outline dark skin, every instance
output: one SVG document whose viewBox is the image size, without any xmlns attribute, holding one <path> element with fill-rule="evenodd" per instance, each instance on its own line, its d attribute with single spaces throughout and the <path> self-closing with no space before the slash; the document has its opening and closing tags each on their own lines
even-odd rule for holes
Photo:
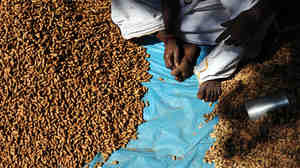
<svg viewBox="0 0 300 168">
<path fill-rule="evenodd" d="M 156 36 L 165 43 L 165 49 L 164 56 L 165 64 L 167 68 L 172 70 L 171 74 L 174 76 L 177 81 L 181 82 L 193 75 L 193 68 L 200 53 L 200 48 L 193 44 L 187 43 L 182 42 L 176 37 L 178 33 L 178 27 L 179 23 L 178 23 L 176 18 L 178 18 L 179 14 L 180 7 L 179 0 L 172 1 L 170 0 L 161 0 L 163 17 L 166 29 L 164 31 L 160 31 Z"/>
<path fill-rule="evenodd" d="M 230 36 L 225 42 L 227 45 L 244 46 L 251 42 L 252 38 L 256 36 L 256 35 L 262 28 L 263 23 L 268 16 L 272 15 L 273 11 L 270 6 L 268 0 L 260 0 L 255 6 L 248 10 L 242 12 L 235 18 L 226 22 L 220 25 L 226 28 L 224 32 L 216 39 L 217 44 L 218 43 L 224 40 L 229 36 Z"/>
<path fill-rule="evenodd" d="M 165 49 L 164 58 L 166 67 L 172 70 L 171 74 L 174 76 L 177 81 L 183 81 L 193 75 L 193 70 L 200 52 L 200 48 L 193 44 L 185 43 L 177 39 L 178 27 L 179 23 L 177 21 L 180 9 L 179 0 L 162 0 L 162 10 L 164 21 L 166 28 L 165 30 L 158 33 L 157 37 L 165 43 Z M 221 25 L 227 29 L 215 40 L 218 43 L 224 40 L 229 36 L 231 36 L 225 42 L 225 44 L 238 46 L 240 45 L 244 46 L 251 42 L 251 38 L 255 36 L 256 33 L 260 31 L 262 23 L 263 23 L 265 18 L 271 15 L 272 13 L 280 10 L 280 5 L 272 2 L 269 0 L 261 0 L 252 8 L 243 12 L 237 17 L 222 24 Z M 211 80 L 205 82 L 200 85 L 197 95 L 198 98 L 208 102 L 215 102 L 221 94 L 221 80 Z"/>
</svg>

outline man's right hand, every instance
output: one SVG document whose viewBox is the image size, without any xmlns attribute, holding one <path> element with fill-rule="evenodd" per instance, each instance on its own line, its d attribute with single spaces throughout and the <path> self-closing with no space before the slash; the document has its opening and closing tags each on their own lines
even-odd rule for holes
<svg viewBox="0 0 300 168">
<path fill-rule="evenodd" d="M 177 66 L 178 66 L 180 62 L 179 54 L 179 47 L 175 39 L 170 39 L 166 41 L 165 46 L 164 55 L 164 59 L 166 67 L 172 70 Z"/>
<path fill-rule="evenodd" d="M 180 59 L 180 51 L 178 42 L 174 36 L 169 34 L 165 31 L 164 30 L 159 32 L 156 35 L 157 38 L 164 42 L 165 46 L 164 55 L 164 59 L 166 67 L 172 70 L 177 66 L 175 65 L 179 65 Z"/>
</svg>

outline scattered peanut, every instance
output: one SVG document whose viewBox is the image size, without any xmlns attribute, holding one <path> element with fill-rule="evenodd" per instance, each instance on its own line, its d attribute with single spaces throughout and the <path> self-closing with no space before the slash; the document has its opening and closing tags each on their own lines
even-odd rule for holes
<svg viewBox="0 0 300 168">
<path fill-rule="evenodd" d="M 284 43 L 271 59 L 267 60 L 261 64 L 250 64 L 245 67 L 231 79 L 222 83 L 222 89 L 223 93 L 215 107 L 213 112 L 204 116 L 209 120 L 213 119 L 217 114 L 219 118 L 219 122 L 214 128 L 214 132 L 209 135 L 217 140 L 206 153 L 204 161 L 208 163 L 214 162 L 216 168 L 264 168 L 268 167 L 277 168 L 293 168 L 300 167 L 300 144 L 299 132 L 300 130 L 299 118 L 297 112 L 289 111 L 284 111 L 285 116 L 273 116 L 260 121 L 252 121 L 241 119 L 246 117 L 246 112 L 240 109 L 240 105 L 244 104 L 246 100 L 252 99 L 261 95 L 274 93 L 281 88 L 293 88 L 293 83 L 297 83 L 299 76 L 295 76 L 293 80 L 285 81 L 284 75 L 289 74 L 287 66 L 289 66 L 285 60 L 289 58 L 291 64 L 296 63 L 295 59 L 299 59 L 299 42 L 294 41 L 291 43 Z M 294 71 L 300 72 L 299 66 L 295 66 Z M 275 67 L 285 67 L 280 71 Z"/>
</svg>

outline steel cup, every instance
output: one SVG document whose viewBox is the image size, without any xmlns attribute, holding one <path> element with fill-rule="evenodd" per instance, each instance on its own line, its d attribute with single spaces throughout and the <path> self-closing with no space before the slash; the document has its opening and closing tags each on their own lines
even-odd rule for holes
<svg viewBox="0 0 300 168">
<path fill-rule="evenodd" d="M 251 100 L 245 103 L 245 106 L 250 120 L 256 120 L 264 116 L 268 116 L 268 112 L 290 105 L 290 101 L 287 95 L 285 94 L 281 94 L 279 95 L 271 96 L 267 96 Z"/>
</svg>

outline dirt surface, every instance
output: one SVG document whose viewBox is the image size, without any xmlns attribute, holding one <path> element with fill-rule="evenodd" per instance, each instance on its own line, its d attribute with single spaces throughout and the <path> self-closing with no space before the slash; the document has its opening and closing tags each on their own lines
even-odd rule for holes
<svg viewBox="0 0 300 168">
<path fill-rule="evenodd" d="M 130 139 L 136 138 L 136 127 L 143 122 L 142 115 L 144 104 L 141 99 L 147 89 L 140 83 L 147 81 L 152 77 L 147 73 L 149 63 L 145 60 L 146 54 L 144 49 L 129 41 L 122 39 L 118 28 L 112 24 L 110 17 L 110 1 L 76 1 L 64 0 L 35 1 L 21 0 L 17 1 L 3 0 L 0 3 L 0 167 L 81 167 L 92 160 L 95 155 L 100 151 L 106 159 L 115 150 L 126 145 Z"/>
</svg>

